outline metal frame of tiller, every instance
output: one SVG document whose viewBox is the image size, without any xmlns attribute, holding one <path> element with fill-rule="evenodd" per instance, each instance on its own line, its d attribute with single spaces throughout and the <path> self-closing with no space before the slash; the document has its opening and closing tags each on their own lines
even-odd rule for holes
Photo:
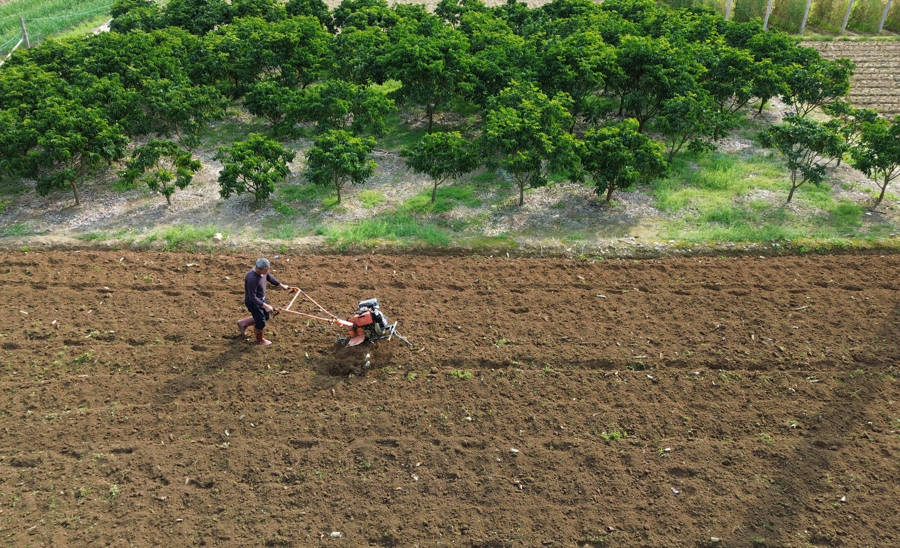
<svg viewBox="0 0 900 548">
<path fill-rule="evenodd" d="M 285 308 L 275 308 L 277 313 L 283 312 L 328 323 L 346 328 L 348 332 L 348 337 L 338 339 L 348 346 L 355 346 L 367 341 L 373 341 L 385 338 L 389 340 L 395 336 L 407 345 L 412 347 L 411 343 L 397 331 L 398 322 L 386 325 L 382 333 L 378 334 L 364 328 L 371 323 L 371 318 L 367 323 L 363 323 L 362 316 L 359 312 L 347 320 L 339 318 L 327 310 L 304 291 L 299 289 Z M 303 296 L 329 317 L 324 317 L 297 311 L 291 309 L 299 295 Z"/>
</svg>

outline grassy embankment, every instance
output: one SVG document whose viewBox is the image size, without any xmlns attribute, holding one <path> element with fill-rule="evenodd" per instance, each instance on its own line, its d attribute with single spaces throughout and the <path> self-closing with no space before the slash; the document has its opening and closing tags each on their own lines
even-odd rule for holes
<svg viewBox="0 0 900 548">
<path fill-rule="evenodd" d="M 789 206 L 784 203 L 789 187 L 787 170 L 781 160 L 760 149 L 751 148 L 749 152 L 718 152 L 677 155 L 665 177 L 637 188 L 652 198 L 651 204 L 663 215 L 654 234 L 641 236 L 646 240 L 675 241 L 675 245 L 713 245 L 781 242 L 785 246 L 800 250 L 878 247 L 899 247 L 896 224 L 870 215 L 865 206 L 876 197 L 874 185 L 833 179 L 818 187 L 807 185 L 800 188 Z M 344 203 L 338 205 L 333 189 L 307 184 L 281 184 L 268 205 L 273 210 L 255 236 L 260 240 L 285 242 L 307 236 L 321 236 L 331 249 L 363 248 L 383 244 L 399 247 L 515 248 L 523 233 L 507 233 L 487 238 L 482 233 L 491 216 L 513 211 L 514 186 L 492 171 L 484 170 L 437 189 L 437 202 L 430 203 L 430 187 L 425 185 L 416 195 L 391 203 L 382 191 L 366 187 L 345 193 Z M 154 245 L 162 241 L 167 249 L 209 245 L 215 233 L 225 231 L 212 226 L 194 227 L 182 224 L 139 236 L 123 232 L 86 234 L 84 240 L 117 240 L 136 245 Z M 599 239 L 611 236 L 601 216 L 624 206 L 614 197 L 611 205 L 595 204 L 597 219 L 585 219 L 586 228 L 574 229 L 560 228 L 552 237 L 586 248 Z M 245 137 L 249 132 L 266 130 L 259 124 L 229 120 L 204 134 L 206 148 Z M 422 130 L 411 130 L 399 123 L 379 141 L 378 149 L 396 152 L 419 138 Z M 353 221 L 336 220 L 347 207 L 376 210 L 369 218 Z M 737 131 L 738 137 L 751 138 L 763 127 L 752 121 Z M 862 191 L 869 198 L 852 201 L 840 195 L 840 189 Z M 899 198 L 890 188 L 881 208 L 891 207 Z M 450 214 L 459 208 L 465 208 L 460 215 Z M 566 206 L 563 201 L 550 208 Z"/>
<path fill-rule="evenodd" d="M 73 2 L 69 0 L 16 0 L 0 4 L 0 56 L 5 57 L 5 53 L 14 47 L 22 36 L 19 18 L 24 18 L 32 46 L 51 36 L 70 35 L 77 36 L 88 32 L 108 19 L 112 0 L 83 0 L 79 2 Z"/>
</svg>

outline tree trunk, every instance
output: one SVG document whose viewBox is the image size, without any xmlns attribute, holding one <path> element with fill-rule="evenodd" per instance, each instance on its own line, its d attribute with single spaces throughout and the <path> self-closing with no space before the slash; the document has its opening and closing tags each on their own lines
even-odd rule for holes
<svg viewBox="0 0 900 548">
<path fill-rule="evenodd" d="M 762 112 L 768 100 L 769 99 L 761 99 L 761 100 L 757 115 L 761 115 Z"/>
<path fill-rule="evenodd" d="M 620 103 L 618 112 L 617 116 L 621 117 L 623 115 L 624 109 L 624 104 L 625 94 L 623 93 L 620 98 Z"/>
<path fill-rule="evenodd" d="M 610 184 L 607 186 L 606 195 L 606 200 L 608 204 L 611 200 L 611 196 L 614 189 L 614 185 Z"/>
<path fill-rule="evenodd" d="M 337 203 L 339 204 L 341 201 L 341 186 L 339 177 L 335 176 L 334 175 L 333 179 L 335 186 L 337 190 Z"/>
<path fill-rule="evenodd" d="M 879 195 L 875 203 L 873 204 L 872 209 L 875 209 L 882 201 L 886 191 L 889 182 L 886 176 Z"/>
<path fill-rule="evenodd" d="M 80 205 L 80 199 L 77 185 L 75 181 L 74 180 L 70 182 L 70 183 L 74 196 L 76 205 Z"/>
<path fill-rule="evenodd" d="M 525 187 L 524 183 L 519 183 L 519 207 L 523 206 L 524 202 L 524 187 Z"/>
<path fill-rule="evenodd" d="M 167 205 L 170 206 L 172 205 L 171 198 L 170 199 L 171 194 L 169 193 L 164 193 L 164 195 L 167 201 Z"/>
<path fill-rule="evenodd" d="M 431 203 L 434 204 L 436 200 L 436 191 L 439 183 L 435 180 L 433 187 L 433 189 L 431 199 Z"/>
<path fill-rule="evenodd" d="M 786 203 L 790 203 L 795 192 L 798 187 L 799 189 L 799 185 L 793 185 L 792 183 L 792 187 L 789 193 Z"/>
<path fill-rule="evenodd" d="M 426 108 L 428 119 L 427 133 L 430 134 L 432 133 L 433 121 L 434 109 L 433 105 L 429 103 Z"/>
</svg>

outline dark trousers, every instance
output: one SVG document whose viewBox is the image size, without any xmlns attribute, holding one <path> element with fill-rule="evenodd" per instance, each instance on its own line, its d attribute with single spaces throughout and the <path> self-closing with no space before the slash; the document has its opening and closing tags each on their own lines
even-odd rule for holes
<svg viewBox="0 0 900 548">
<path fill-rule="evenodd" d="M 250 312 L 254 320 L 256 329 L 262 330 L 265 326 L 270 317 L 270 313 L 261 306 L 251 302 L 245 302 L 246 307 Z"/>
</svg>

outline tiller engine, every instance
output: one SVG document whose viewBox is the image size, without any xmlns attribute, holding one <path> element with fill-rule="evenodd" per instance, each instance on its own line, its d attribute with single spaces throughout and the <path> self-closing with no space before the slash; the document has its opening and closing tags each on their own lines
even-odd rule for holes
<svg viewBox="0 0 900 548">
<path fill-rule="evenodd" d="M 365 342 L 369 342 L 396 337 L 407 345 L 411 347 L 411 343 L 397 331 L 398 322 L 390 323 L 385 315 L 380 311 L 377 299 L 371 298 L 358 302 L 356 313 L 346 319 L 341 319 L 331 313 L 314 300 L 304 290 L 299 290 L 286 308 L 275 308 L 277 313 L 283 312 L 330 323 L 344 327 L 347 331 L 347 335 L 338 338 L 338 342 L 347 346 L 356 346 Z M 323 317 L 292 310 L 291 307 L 299 295 L 302 295 L 329 317 Z"/>
</svg>

